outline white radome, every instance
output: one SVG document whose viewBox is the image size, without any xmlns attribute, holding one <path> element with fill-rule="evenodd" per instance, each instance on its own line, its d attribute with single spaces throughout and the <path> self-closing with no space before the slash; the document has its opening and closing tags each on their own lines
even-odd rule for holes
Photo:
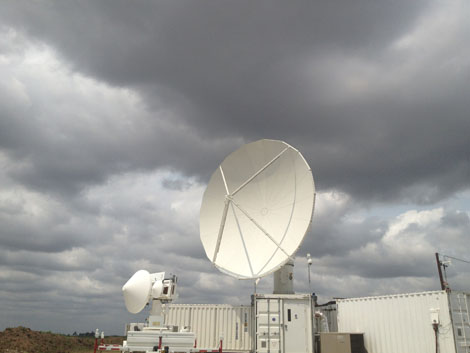
<svg viewBox="0 0 470 353">
<path fill-rule="evenodd" d="M 134 314 L 138 313 L 144 308 L 148 301 L 151 290 L 152 284 L 151 278 L 149 272 L 145 270 L 139 270 L 126 282 L 122 288 L 124 298 L 126 307 L 128 311 Z"/>
<path fill-rule="evenodd" d="M 162 296 L 164 287 L 163 282 L 162 280 L 156 280 L 152 287 L 152 297 L 154 298 L 158 298 Z"/>
<path fill-rule="evenodd" d="M 315 198 L 315 187 L 310 167 L 298 150 L 283 141 L 265 139 L 247 144 L 227 156 L 217 170 L 213 173 L 203 197 L 200 215 L 200 236 L 207 256 L 221 271 L 240 279 L 260 278 L 274 272 L 291 259 L 301 244 L 311 224 Z"/>
</svg>

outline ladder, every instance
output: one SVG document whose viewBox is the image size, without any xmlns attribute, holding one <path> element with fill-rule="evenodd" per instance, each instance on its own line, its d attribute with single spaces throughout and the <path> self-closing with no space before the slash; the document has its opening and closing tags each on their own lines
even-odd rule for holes
<svg viewBox="0 0 470 353">
<path fill-rule="evenodd" d="M 463 339 L 460 343 L 460 347 L 465 347 L 464 353 L 470 353 L 470 337 L 467 337 L 467 328 L 470 328 L 470 314 L 469 307 L 468 298 L 470 294 L 464 293 L 458 293 L 456 297 L 457 299 L 462 328 L 461 327 Z"/>
<path fill-rule="evenodd" d="M 283 318 L 282 311 L 283 303 L 280 298 L 263 298 L 262 300 L 255 299 L 256 310 L 255 339 L 255 353 L 283 353 Z M 266 303 L 266 312 L 260 310 L 260 301 Z M 262 336 L 264 341 L 266 346 L 259 347 L 258 342 Z M 276 347 L 273 347 L 272 340 L 276 342 Z M 277 308 L 273 310 L 274 307 L 278 307 Z"/>
</svg>

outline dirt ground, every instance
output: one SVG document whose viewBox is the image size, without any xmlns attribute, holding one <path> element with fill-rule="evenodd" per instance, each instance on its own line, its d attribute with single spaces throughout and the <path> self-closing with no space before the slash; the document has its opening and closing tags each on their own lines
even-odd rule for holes
<svg viewBox="0 0 470 353">
<path fill-rule="evenodd" d="M 0 353 L 92 353 L 95 341 L 94 337 L 85 337 L 69 336 L 47 332 L 34 331 L 28 328 L 22 326 L 14 328 L 8 328 L 0 333 Z M 104 343 L 111 344 L 122 344 L 123 337 L 110 336 L 104 338 Z"/>
</svg>

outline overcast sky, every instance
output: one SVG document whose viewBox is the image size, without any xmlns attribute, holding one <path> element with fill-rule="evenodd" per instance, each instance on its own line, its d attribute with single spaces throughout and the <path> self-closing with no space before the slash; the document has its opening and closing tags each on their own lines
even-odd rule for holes
<svg viewBox="0 0 470 353">
<path fill-rule="evenodd" d="M 312 288 L 324 302 L 334 298 L 440 289 L 433 253 L 437 252 L 470 260 L 470 39 L 469 2 L 465 0 L 428 1 L 424 0 L 234 1 L 40 1 L 7 0 L 0 3 L 0 328 L 23 325 L 34 329 L 68 333 L 90 331 L 97 327 L 108 333 L 122 334 L 125 322 L 142 320 L 145 313 L 136 316 L 126 313 L 120 287 L 139 269 L 179 275 L 179 303 L 212 303 L 249 304 L 253 281 L 239 281 L 217 271 L 207 259 L 199 239 L 198 217 L 202 195 L 210 176 L 227 154 L 245 143 L 263 138 L 282 139 L 299 149 L 312 167 L 317 189 L 317 201 L 312 228 L 296 256 L 296 291 L 308 292 L 306 253 L 313 254 Z M 447 272 L 452 288 L 470 290 L 470 265 L 453 261 Z M 264 277 L 258 290 L 271 292 L 272 280 Z"/>
</svg>

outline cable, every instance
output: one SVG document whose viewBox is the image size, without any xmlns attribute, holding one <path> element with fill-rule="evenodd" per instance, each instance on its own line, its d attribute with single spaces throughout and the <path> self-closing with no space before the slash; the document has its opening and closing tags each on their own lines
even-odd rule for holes
<svg viewBox="0 0 470 353">
<path fill-rule="evenodd" d="M 463 262 L 469 264 L 470 264 L 470 261 L 462 259 L 461 259 L 447 255 L 441 254 L 444 258 L 448 258 Z"/>
<path fill-rule="evenodd" d="M 438 328 L 439 324 L 438 323 L 434 323 L 432 324 L 435 334 L 435 343 L 436 351 L 434 352 L 439 353 L 438 335 Z"/>
</svg>

